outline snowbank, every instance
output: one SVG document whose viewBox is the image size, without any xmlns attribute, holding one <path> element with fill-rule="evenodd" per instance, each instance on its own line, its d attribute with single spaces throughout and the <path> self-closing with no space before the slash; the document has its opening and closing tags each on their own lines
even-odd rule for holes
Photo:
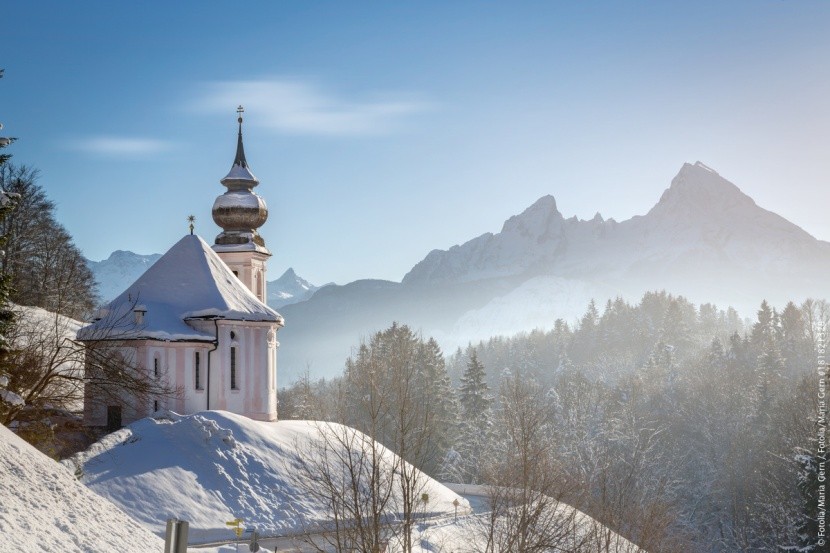
<svg viewBox="0 0 830 553">
<path fill-rule="evenodd" d="M 51 551 L 87 553 L 91 551 L 127 553 L 144 553 L 163 550 L 163 541 L 134 521 L 112 503 L 91 491 L 77 480 L 64 466 L 48 458 L 4 427 L 0 425 L 0 551 Z"/>
<path fill-rule="evenodd" d="M 309 528 L 317 528 L 328 520 L 328 510 L 303 491 L 303 476 L 299 468 L 305 450 L 320 440 L 320 430 L 342 431 L 344 427 L 335 424 L 298 421 L 260 422 L 223 411 L 207 411 L 188 416 L 169 414 L 167 418 L 143 419 L 109 436 L 66 462 L 70 467 L 79 467 L 84 473 L 82 481 L 96 492 L 108 498 L 159 535 L 163 535 L 165 519 L 174 516 L 190 522 L 190 542 L 229 539 L 232 535 L 225 523 L 236 518 L 242 518 L 246 528 L 257 528 L 262 535 L 283 535 L 301 532 Z M 461 501 L 460 513 L 470 511 L 467 501 L 431 478 L 424 491 L 429 494 L 429 502 L 424 511 L 430 514 L 453 514 L 455 509 L 453 500 Z M 390 462 L 395 458 L 389 450 L 383 450 L 384 458 Z"/>
</svg>

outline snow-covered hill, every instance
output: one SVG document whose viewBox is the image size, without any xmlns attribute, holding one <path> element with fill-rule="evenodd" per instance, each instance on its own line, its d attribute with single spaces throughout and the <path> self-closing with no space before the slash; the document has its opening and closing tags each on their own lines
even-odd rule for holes
<svg viewBox="0 0 830 553">
<path fill-rule="evenodd" d="M 597 215 L 588 221 L 562 215 L 553 196 L 544 196 L 520 214 L 507 219 L 499 233 L 487 233 L 447 250 L 434 250 L 412 268 L 399 284 L 390 282 L 375 290 L 362 286 L 330 286 L 307 301 L 281 309 L 288 325 L 281 331 L 280 369 L 284 384 L 310 366 L 315 377 L 339 374 L 351 349 L 364 337 L 396 320 L 411 325 L 436 338 L 446 350 L 497 334 L 552 327 L 556 317 L 571 322 L 584 311 L 590 297 L 602 304 L 617 295 L 634 302 L 646 291 L 664 290 L 699 303 L 714 303 L 723 308 L 731 305 L 749 317 L 765 299 L 782 308 L 785 302 L 830 296 L 826 275 L 830 273 L 830 243 L 818 240 L 785 219 L 759 206 L 736 186 L 702 163 L 684 164 L 656 205 L 645 214 L 620 222 Z"/>
<path fill-rule="evenodd" d="M 64 462 L 73 470 L 77 467 L 83 474 L 82 481 L 94 491 L 106 497 L 159 535 L 163 535 L 165 520 L 172 515 L 190 521 L 190 542 L 229 538 L 230 532 L 225 522 L 238 518 L 243 519 L 246 527 L 257 527 L 263 535 L 298 533 L 309 527 L 325 524 L 328 519 L 328 509 L 304 491 L 300 466 L 303 454 L 319 439 L 321 428 L 343 429 L 337 424 L 300 421 L 260 422 L 226 412 L 212 411 L 183 417 L 170 413 L 165 418 L 143 419 L 106 437 L 86 451 Z M 454 513 L 453 501 L 458 498 L 462 504 L 460 514 L 468 510 L 466 500 L 430 478 L 423 492 L 429 493 L 428 513 Z M 394 455 L 384 448 L 384 462 L 391 463 Z"/>
<path fill-rule="evenodd" d="M 79 482 L 66 467 L 49 458 L 0 425 L 0 552 L 23 551 L 58 551 L 65 553 L 111 552 L 116 553 L 144 553 L 163 550 L 163 541 L 132 519 L 120 509 Z"/>
<path fill-rule="evenodd" d="M 302 544 L 301 534 L 330 526 L 329 508 L 307 491 L 308 479 L 299 467 L 304 460 L 319 460 L 320 432 L 357 432 L 340 425 L 302 421 L 259 422 L 226 412 L 208 411 L 185 417 L 170 413 L 142 420 L 106 437 L 85 451 L 64 462 L 68 469 L 83 474 L 81 481 L 159 535 L 163 535 L 165 520 L 173 515 L 190 522 L 190 544 L 234 539 L 226 523 L 240 517 L 246 528 L 259 530 L 264 548 Z M 426 493 L 429 501 L 417 512 L 423 518 L 414 530 L 414 552 L 465 551 L 486 538 L 488 522 L 487 489 L 481 486 L 451 485 L 452 489 L 426 477 L 425 486 L 418 494 Z M 600 525 L 597 521 L 565 504 L 551 506 L 559 512 L 563 524 L 569 524 L 568 536 L 577 541 L 595 533 L 605 536 L 617 551 L 628 553 L 639 551 L 637 547 Z M 396 457 L 383 447 L 380 461 L 390 467 Z M 395 485 L 391 504 L 395 504 L 401 491 Z M 390 543 L 389 551 L 401 551 L 399 544 Z M 466 497 L 470 497 L 477 505 L 475 513 Z M 455 499 L 460 502 L 456 513 Z M 331 460 L 342 458 L 335 454 Z"/>
</svg>

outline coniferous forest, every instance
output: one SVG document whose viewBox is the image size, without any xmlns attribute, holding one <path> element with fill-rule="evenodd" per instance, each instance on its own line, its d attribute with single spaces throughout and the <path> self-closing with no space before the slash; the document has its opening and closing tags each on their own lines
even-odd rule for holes
<svg viewBox="0 0 830 553">
<path fill-rule="evenodd" d="M 412 461 L 443 481 L 516 486 L 510 468 L 522 464 L 518 455 L 530 447 L 534 467 L 546 467 L 532 475 L 537 486 L 586 512 L 649 551 L 779 551 L 783 547 L 815 552 L 817 491 L 816 452 L 818 387 L 817 352 L 830 318 L 830 306 L 825 300 L 788 304 L 780 311 L 763 302 L 752 320 L 708 304 L 697 306 L 682 298 L 661 292 L 645 294 L 637 304 L 612 299 L 600 308 L 592 301 L 578 323 L 555 320 L 552 330 L 493 338 L 443 356 L 433 340 L 397 323 L 357 347 L 340 379 L 313 381 L 307 376 L 280 392 L 280 418 L 340 420 L 365 429 L 357 413 L 364 412 L 348 402 L 363 397 L 354 387 L 367 384 L 357 370 L 370 358 L 379 366 L 399 366 L 401 342 L 414 352 L 402 369 L 419 389 L 406 399 L 408 406 L 430 411 L 429 455 L 418 442 L 419 458 Z M 393 380 L 371 384 L 391 391 L 400 374 Z M 385 445 L 397 450 L 414 445 L 388 440 Z"/>
</svg>

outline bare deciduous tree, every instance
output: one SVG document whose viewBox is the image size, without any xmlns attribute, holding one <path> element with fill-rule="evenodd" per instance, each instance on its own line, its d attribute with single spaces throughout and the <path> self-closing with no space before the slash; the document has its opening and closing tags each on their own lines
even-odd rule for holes
<svg viewBox="0 0 830 553">
<path fill-rule="evenodd" d="M 307 493 L 329 512 L 328 522 L 307 530 L 306 542 L 317 551 L 326 551 L 376 553 L 383 551 L 390 536 L 395 530 L 394 512 L 395 472 L 390 453 L 372 437 L 344 425 L 318 422 L 312 423 L 317 432 L 317 438 L 304 445 L 298 444 L 301 485 Z"/>
<path fill-rule="evenodd" d="M 348 520 L 350 524 L 337 523 L 328 544 L 344 551 L 352 550 L 343 544 L 361 551 L 372 551 L 381 540 L 393 540 L 405 553 L 413 550 L 412 535 L 417 518 L 428 514 L 428 501 L 424 501 L 429 478 L 420 468 L 435 465 L 442 454 L 435 432 L 441 425 L 442 402 L 450 398 L 432 397 L 427 375 L 435 373 L 435 365 L 442 361 L 436 343 L 422 340 L 405 325 L 393 324 L 389 329 L 375 334 L 348 359 L 338 394 L 336 419 L 349 427 L 337 432 L 325 431 L 322 447 L 307 455 L 304 470 L 317 490 L 309 491 L 346 517 L 338 515 L 338 520 Z M 395 456 L 378 456 L 378 449 L 386 450 L 383 446 L 394 452 Z M 358 429 L 359 440 L 349 426 Z M 337 470 L 345 470 L 345 476 L 339 474 Z"/>
<path fill-rule="evenodd" d="M 578 512 L 563 501 L 575 488 L 555 458 L 550 425 L 549 404 L 543 390 L 533 378 L 518 372 L 504 376 L 499 394 L 500 409 L 497 415 L 497 427 L 501 435 L 494 451 L 490 452 L 485 469 L 490 510 L 482 529 L 486 536 L 483 549 L 485 553 L 527 553 L 555 551 L 581 551 L 586 542 L 587 534 L 579 529 L 581 519 Z"/>
<path fill-rule="evenodd" d="M 2 370 L 8 378 L 7 389 L 23 399 L 23 404 L 0 402 L 0 423 L 7 425 L 15 421 L 20 425 L 45 419 L 48 415 L 57 413 L 76 414 L 83 409 L 85 398 L 103 402 L 114 399 L 123 401 L 125 397 L 142 398 L 174 398 L 180 391 L 170 387 L 163 374 L 158 379 L 150 377 L 148 370 L 131 357 L 126 342 L 115 338 L 136 325 L 131 316 L 108 314 L 82 342 L 76 338 L 76 333 L 82 323 L 59 314 L 36 308 L 18 307 L 15 325 L 9 336 L 11 346 Z"/>
<path fill-rule="evenodd" d="M 0 221 L 0 233 L 8 238 L 5 253 L 0 260 L 0 273 L 10 279 L 13 290 L 11 300 L 17 304 L 40 307 L 75 318 L 83 318 L 95 305 L 95 285 L 93 276 L 82 256 L 65 229 L 53 217 L 54 206 L 37 183 L 38 171 L 29 167 L 6 164 L 0 168 L 0 188 L 17 195 L 15 209 Z"/>
</svg>

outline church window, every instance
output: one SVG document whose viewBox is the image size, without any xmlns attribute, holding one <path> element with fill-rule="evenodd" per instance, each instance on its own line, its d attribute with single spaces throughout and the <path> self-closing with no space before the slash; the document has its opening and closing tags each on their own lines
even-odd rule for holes
<svg viewBox="0 0 830 553">
<path fill-rule="evenodd" d="M 160 374 L 159 362 L 159 358 L 157 356 L 155 357 L 154 358 L 154 378 L 158 378 Z"/>
<path fill-rule="evenodd" d="M 154 412 L 157 412 L 159 409 L 159 404 L 158 400 L 155 400 L 154 403 Z"/>
<path fill-rule="evenodd" d="M 236 374 L 236 347 L 230 347 L 230 386 L 232 390 L 238 389 L 237 385 Z"/>
<path fill-rule="evenodd" d="M 201 381 L 200 368 L 200 352 L 196 350 L 194 358 L 194 369 L 195 389 L 200 390 L 202 389 Z"/>
</svg>

